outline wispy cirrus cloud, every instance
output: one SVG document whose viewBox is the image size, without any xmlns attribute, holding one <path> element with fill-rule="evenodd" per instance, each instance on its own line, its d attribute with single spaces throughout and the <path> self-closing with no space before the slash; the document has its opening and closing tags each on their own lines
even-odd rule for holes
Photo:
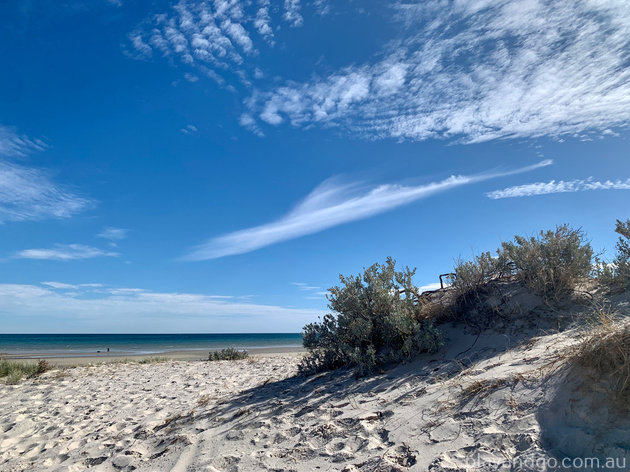
<svg viewBox="0 0 630 472">
<path fill-rule="evenodd" d="M 304 324 L 326 313 L 320 310 L 291 308 L 280 306 L 249 303 L 227 296 L 169 292 L 154 292 L 149 290 L 117 288 L 103 289 L 95 284 L 66 284 L 55 282 L 46 282 L 44 287 L 35 285 L 0 284 L 0 315 L 4 332 L 26 332 L 32 324 L 31 316 L 39 316 L 52 321 L 49 329 L 55 332 L 111 332 L 113 327 L 117 332 L 178 332 L 243 332 L 244 326 L 248 332 L 268 332 L 270 326 L 281 326 L 288 332 L 299 332 Z"/>
<path fill-rule="evenodd" d="M 401 24 L 399 37 L 383 48 L 378 60 L 360 65 L 350 65 L 330 74 L 317 74 L 310 82 L 290 82 L 271 90 L 257 89 L 245 103 L 247 108 L 242 125 L 260 133 L 260 125 L 277 126 L 287 122 L 296 127 L 315 125 L 340 128 L 365 138 L 392 138 L 418 140 L 433 138 L 454 138 L 466 142 L 477 142 L 500 138 L 525 138 L 547 136 L 580 135 L 591 130 L 601 130 L 613 126 L 627 126 L 630 121 L 630 72 L 627 39 L 630 35 L 630 11 L 625 0 L 559 0 L 551 2 L 511 0 L 468 2 L 457 0 L 432 0 L 395 4 L 395 20 Z"/>
<path fill-rule="evenodd" d="M 442 181 L 416 186 L 386 185 L 370 188 L 355 183 L 341 184 L 335 180 L 329 180 L 320 185 L 290 212 L 285 216 L 274 222 L 216 237 L 199 246 L 183 259 L 193 261 L 205 260 L 246 253 L 277 243 L 316 233 L 336 226 L 370 217 L 450 189 L 482 181 L 537 169 L 551 164 L 550 159 L 530 166 L 507 172 L 486 173 L 470 176 L 452 176 Z"/>
<path fill-rule="evenodd" d="M 89 289 L 98 288 L 103 286 L 102 284 L 92 283 L 74 284 L 70 284 L 58 282 L 50 281 L 45 281 L 40 284 L 50 287 L 54 289 L 67 290 Z"/>
<path fill-rule="evenodd" d="M 46 149 L 46 145 L 43 141 L 20 135 L 13 129 L 0 125 L 0 224 L 9 221 L 40 220 L 50 218 L 66 218 L 92 207 L 95 202 L 79 196 L 71 190 L 54 182 L 50 175 L 44 171 L 23 164 L 24 158 L 29 154 Z"/>
<path fill-rule="evenodd" d="M 130 230 L 129 229 L 112 227 L 106 227 L 96 236 L 98 237 L 107 239 L 112 240 L 119 240 L 126 239 Z"/>
<path fill-rule="evenodd" d="M 57 260 L 62 261 L 88 259 L 98 257 L 119 257 L 119 253 L 107 251 L 97 248 L 80 244 L 73 244 L 65 245 L 59 244 L 51 248 L 28 249 L 20 251 L 14 254 L 12 258 L 19 259 Z"/>
<path fill-rule="evenodd" d="M 23 157 L 33 152 L 46 150 L 47 146 L 45 142 L 39 139 L 31 139 L 24 135 L 18 134 L 14 128 L 0 125 L 0 156 L 11 157 Z"/>
<path fill-rule="evenodd" d="M 549 182 L 537 182 L 508 188 L 487 193 L 487 196 L 492 199 L 497 199 L 534 196 L 558 193 L 568 193 L 598 190 L 630 190 L 630 178 L 623 180 L 617 180 L 596 181 L 591 177 L 585 180 L 579 180 L 579 179 L 567 181 L 562 180 L 558 181 L 553 180 Z"/>
</svg>

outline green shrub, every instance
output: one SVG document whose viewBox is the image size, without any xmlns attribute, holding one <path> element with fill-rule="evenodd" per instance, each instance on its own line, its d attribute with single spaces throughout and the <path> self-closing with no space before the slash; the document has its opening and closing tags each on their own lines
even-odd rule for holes
<svg viewBox="0 0 630 472">
<path fill-rule="evenodd" d="M 623 222 L 617 219 L 615 231 L 620 236 L 615 246 L 615 259 L 611 262 L 607 261 L 596 256 L 593 272 L 599 283 L 610 288 L 614 292 L 621 292 L 630 289 L 630 220 Z"/>
<path fill-rule="evenodd" d="M 208 361 L 235 360 L 240 360 L 248 358 L 249 354 L 245 351 L 240 351 L 236 349 L 230 347 L 219 351 L 210 351 Z"/>
<path fill-rule="evenodd" d="M 584 233 L 580 230 L 575 230 L 567 225 L 557 226 L 555 231 L 541 231 L 538 237 L 527 238 L 519 236 L 514 236 L 514 242 L 506 242 L 502 243 L 504 257 L 513 262 L 517 275 L 525 284 L 529 288 L 540 295 L 548 302 L 561 300 L 572 292 L 577 282 L 591 273 L 593 253 L 590 243 L 586 241 Z"/>
<path fill-rule="evenodd" d="M 306 325 L 303 329 L 303 345 L 309 351 L 300 364 L 300 372 L 306 375 L 343 366 L 357 366 L 360 376 L 386 363 L 410 357 L 420 352 L 435 351 L 441 345 L 441 335 L 429 320 L 423 319 L 416 287 L 411 283 L 415 271 L 406 268 L 398 273 L 395 269 L 395 261 L 388 257 L 386 264 L 375 264 L 357 276 L 344 277 L 340 275 L 341 285 L 329 289 L 329 308 L 335 313 L 325 315 L 321 321 Z"/>
</svg>

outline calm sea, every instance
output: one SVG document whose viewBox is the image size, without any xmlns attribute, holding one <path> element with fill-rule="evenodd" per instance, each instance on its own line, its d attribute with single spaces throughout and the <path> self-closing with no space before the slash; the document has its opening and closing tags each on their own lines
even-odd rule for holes
<svg viewBox="0 0 630 472">
<path fill-rule="evenodd" d="M 151 354 L 171 351 L 194 350 L 209 350 L 230 347 L 242 349 L 277 347 L 293 347 L 302 345 L 302 335 L 298 333 L 280 334 L 262 334 L 255 334 L 0 334 L 0 354 L 29 357 L 82 356 L 106 352 L 108 348 L 112 354 Z"/>
</svg>

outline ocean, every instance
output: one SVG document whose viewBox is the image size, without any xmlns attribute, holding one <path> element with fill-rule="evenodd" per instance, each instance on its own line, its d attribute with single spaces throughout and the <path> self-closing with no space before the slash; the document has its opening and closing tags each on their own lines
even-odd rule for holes
<svg viewBox="0 0 630 472">
<path fill-rule="evenodd" d="M 257 333 L 253 334 L 0 334 L 0 353 L 14 357 L 24 357 L 33 358 L 87 356 L 108 351 L 116 355 L 154 354 L 172 351 L 203 350 L 212 350 L 230 347 L 241 349 L 293 347 L 302 345 L 302 335 L 298 333 Z"/>
</svg>

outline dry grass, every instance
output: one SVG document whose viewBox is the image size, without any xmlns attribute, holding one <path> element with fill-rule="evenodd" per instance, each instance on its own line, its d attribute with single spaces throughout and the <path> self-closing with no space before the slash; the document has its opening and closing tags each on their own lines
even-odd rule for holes
<svg viewBox="0 0 630 472">
<path fill-rule="evenodd" d="M 50 369 L 50 366 L 47 361 L 40 359 L 36 364 L 27 362 L 18 362 L 6 360 L 0 360 L 0 378 L 5 377 L 7 384 L 16 384 L 23 378 L 34 378 L 42 374 Z"/>
<path fill-rule="evenodd" d="M 591 371 L 601 379 L 610 382 L 614 394 L 624 398 L 630 398 L 630 322 L 626 320 L 616 320 L 613 311 L 608 307 L 596 307 L 596 312 L 599 318 L 599 322 L 586 335 L 577 348 L 574 355 L 577 364 Z"/>
<path fill-rule="evenodd" d="M 462 390 L 461 395 L 463 400 L 467 400 L 473 398 L 473 397 L 486 396 L 493 392 L 495 390 L 507 384 L 507 380 L 503 379 L 489 380 L 485 379 L 483 380 L 478 380 L 473 382 L 467 386 Z"/>
</svg>

